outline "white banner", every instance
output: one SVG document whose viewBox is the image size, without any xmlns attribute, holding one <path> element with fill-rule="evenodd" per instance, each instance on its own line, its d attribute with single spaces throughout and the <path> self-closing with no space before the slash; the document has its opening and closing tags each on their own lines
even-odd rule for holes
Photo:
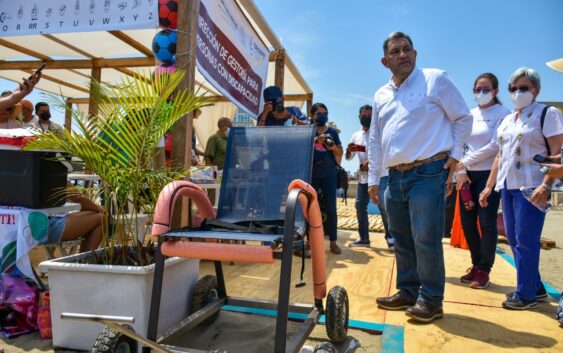
<svg viewBox="0 0 563 353">
<path fill-rule="evenodd" d="M 84 32 L 118 30 L 155 28 L 159 27 L 158 12 L 158 0 L 0 0 L 0 37 L 24 35 L 47 34 L 69 32 Z"/>
<path fill-rule="evenodd" d="M 256 117 L 262 107 L 262 92 L 265 87 L 268 71 L 269 51 L 254 30 L 234 0 L 200 0 L 197 39 L 197 67 L 204 77 L 220 92 L 227 97 L 235 104 L 249 114 Z"/>
</svg>

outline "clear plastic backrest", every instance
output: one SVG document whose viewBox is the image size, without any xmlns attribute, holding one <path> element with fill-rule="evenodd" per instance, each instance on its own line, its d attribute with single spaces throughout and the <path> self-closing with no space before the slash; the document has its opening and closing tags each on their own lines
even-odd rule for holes
<svg viewBox="0 0 563 353">
<path fill-rule="evenodd" d="M 312 170 L 314 126 L 301 126 L 285 127 L 234 127 L 230 129 L 227 147 L 227 156 L 223 173 L 217 219 L 231 223 L 250 221 L 283 221 L 285 216 L 285 206 L 288 193 L 287 189 L 290 182 L 297 178 L 310 183 Z"/>
</svg>

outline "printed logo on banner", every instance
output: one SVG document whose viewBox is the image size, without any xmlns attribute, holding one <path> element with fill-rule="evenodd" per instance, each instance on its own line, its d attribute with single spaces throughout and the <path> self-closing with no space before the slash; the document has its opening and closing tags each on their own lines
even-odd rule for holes
<svg viewBox="0 0 563 353">
<path fill-rule="evenodd" d="M 2 2 L 0 13 L 0 35 L 7 36 L 60 33 L 67 32 L 82 32 L 154 28 L 158 28 L 158 0 L 11 0 Z"/>
<path fill-rule="evenodd" d="M 266 82 L 268 67 L 268 52 L 238 7 L 230 0 L 211 1 L 201 0 L 199 9 L 198 30 L 196 39 L 197 55 L 197 66 L 202 75 L 219 91 L 250 115 L 257 116 L 261 108 L 262 102 L 262 91 Z"/>
</svg>

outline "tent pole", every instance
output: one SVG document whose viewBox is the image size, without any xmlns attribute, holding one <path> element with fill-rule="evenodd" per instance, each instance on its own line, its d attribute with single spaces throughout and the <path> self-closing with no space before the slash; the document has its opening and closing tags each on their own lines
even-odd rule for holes
<svg viewBox="0 0 563 353">
<path fill-rule="evenodd" d="M 98 107 L 96 103 L 94 101 L 92 97 L 93 89 L 93 85 L 91 85 L 89 99 L 89 107 L 88 112 L 89 116 L 96 116 L 98 113 Z M 91 70 L 91 77 L 92 81 L 95 81 L 99 83 L 101 82 L 101 68 L 99 67 L 94 64 L 94 65 Z"/>
<path fill-rule="evenodd" d="M 178 35 L 177 44 L 176 65 L 178 70 L 183 70 L 185 75 L 179 86 L 179 90 L 186 90 L 189 92 L 195 92 L 196 52 L 196 37 L 198 28 L 199 8 L 199 0 L 180 0 L 178 8 L 178 20 L 177 29 Z M 191 158 L 193 123 L 194 112 L 190 112 L 175 123 L 173 131 L 173 144 L 172 157 L 174 166 L 182 166 L 185 168 L 190 168 L 191 162 Z M 172 221 L 173 226 L 187 226 L 188 203 L 185 198 L 180 205 L 176 206 L 174 214 L 176 215 Z"/>
<path fill-rule="evenodd" d="M 65 101 L 65 107 L 66 105 L 65 114 L 65 120 L 64 127 L 70 132 L 72 128 L 72 98 L 67 98 Z"/>
<path fill-rule="evenodd" d="M 284 87 L 284 81 L 285 59 L 285 50 L 283 49 L 278 49 L 276 54 L 275 63 L 275 71 L 274 78 L 275 86 L 279 86 L 283 93 Z"/>
</svg>

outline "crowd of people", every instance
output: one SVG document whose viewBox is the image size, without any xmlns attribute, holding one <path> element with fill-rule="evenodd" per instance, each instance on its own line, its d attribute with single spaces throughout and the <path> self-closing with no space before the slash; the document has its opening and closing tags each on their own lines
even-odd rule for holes
<svg viewBox="0 0 563 353">
<path fill-rule="evenodd" d="M 531 68 L 519 68 L 510 76 L 508 89 L 516 109 L 511 112 L 502 106 L 497 96 L 499 90 L 497 77 L 490 73 L 479 74 L 474 83 L 473 91 L 477 106 L 470 112 L 460 93 L 444 71 L 436 69 L 421 69 L 416 67 L 417 53 L 409 36 L 401 32 L 394 32 L 384 42 L 381 63 L 393 73 L 391 80 L 375 92 L 368 144 L 368 192 L 373 202 L 384 206 L 394 243 L 397 266 L 397 293 L 389 297 L 376 298 L 377 305 L 388 310 L 406 310 L 406 315 L 416 321 L 428 323 L 442 317 L 445 281 L 444 259 L 441 239 L 445 232 L 445 198 L 451 193 L 454 176 L 457 180 L 457 188 L 467 190 L 472 201 L 459 197 L 463 230 L 470 248 L 472 267 L 460 280 L 470 284 L 471 288 L 482 289 L 488 287 L 497 241 L 497 211 L 502 198 L 504 226 L 515 259 L 517 274 L 517 289 L 507 295 L 501 306 L 506 309 L 522 310 L 537 307 L 539 301 L 548 299 L 539 271 L 540 238 L 545 218 L 545 210 L 557 167 L 540 168 L 534 157 L 538 156 L 559 163 L 563 137 L 563 118 L 560 110 L 536 102 L 541 89 L 540 75 Z"/>
<path fill-rule="evenodd" d="M 81 239 L 80 251 L 91 251 L 98 248 L 102 240 L 102 226 L 106 219 L 104 208 L 96 204 L 88 198 L 79 193 L 70 191 L 68 197 L 71 202 L 78 203 L 81 207 L 80 211 L 64 215 L 49 217 L 48 225 L 45 237 L 45 244 L 57 244 L 62 241 Z M 27 78 L 23 78 L 15 90 L 2 92 L 0 99 L 0 129 L 32 128 L 42 132 L 49 131 L 61 136 L 63 127 L 51 121 L 50 106 L 44 102 L 38 102 L 35 106 L 29 101 L 24 99 L 34 88 L 41 78 L 39 74 L 34 74 Z M 35 114 L 32 113 L 35 107 Z"/>
<path fill-rule="evenodd" d="M 498 237 L 497 216 L 501 199 L 504 228 L 515 259 L 517 278 L 516 290 L 507 294 L 501 306 L 506 309 L 519 310 L 534 308 L 548 297 L 539 272 L 540 239 L 550 192 L 555 179 L 563 177 L 563 168 L 560 163 L 563 138 L 563 117 L 559 109 L 536 102 L 541 90 L 541 78 L 536 70 L 524 67 L 518 69 L 509 77 L 508 88 L 515 109 L 511 111 L 498 100 L 499 80 L 493 73 L 483 73 L 475 78 L 473 90 L 476 106 L 470 110 L 456 87 L 443 70 L 416 67 L 417 52 L 409 35 L 394 31 L 383 42 L 382 64 L 393 74 L 390 81 L 375 92 L 373 104 L 359 107 L 360 130 L 355 133 L 344 151 L 338 131 L 329 125 L 327 105 L 320 103 L 312 104 L 309 121 L 296 107 L 285 107 L 281 88 L 272 85 L 264 90 L 264 108 L 257 118 L 257 126 L 303 125 L 312 123 L 315 127 L 312 185 L 321 197 L 322 208 L 326 215 L 324 230 L 329 239 L 331 253 L 342 254 L 337 242 L 336 192 L 339 169 L 343 156 L 348 160 L 359 158 L 356 204 L 359 237 L 349 247 L 370 247 L 367 207 L 370 199 L 380 207 L 388 247 L 394 251 L 397 267 L 397 291 L 393 296 L 376 298 L 377 306 L 387 310 L 406 310 L 406 315 L 418 322 L 429 323 L 443 316 L 445 277 L 442 237 L 449 232 L 446 220 L 446 197 L 454 192 L 454 179 L 460 195 L 458 199 L 462 226 L 469 247 L 472 266 L 459 279 L 475 290 L 489 287 Z M 4 92 L 0 98 L 0 129 L 33 126 L 41 130 L 59 131 L 63 128 L 50 121 L 49 106 L 45 103 L 32 104 L 22 100 L 38 82 L 39 75 L 26 79 L 12 92 Z M 228 117 L 218 120 L 218 130 L 207 142 L 205 152 L 199 151 L 207 163 L 223 169 L 227 147 L 227 139 L 232 122 Z M 94 234 L 84 249 L 97 248 L 98 231 L 92 227 L 87 234 Z M 58 239 L 68 239 L 66 231 L 74 228 L 67 223 L 58 225 Z M 87 204 L 83 211 L 90 211 Z"/>
</svg>

